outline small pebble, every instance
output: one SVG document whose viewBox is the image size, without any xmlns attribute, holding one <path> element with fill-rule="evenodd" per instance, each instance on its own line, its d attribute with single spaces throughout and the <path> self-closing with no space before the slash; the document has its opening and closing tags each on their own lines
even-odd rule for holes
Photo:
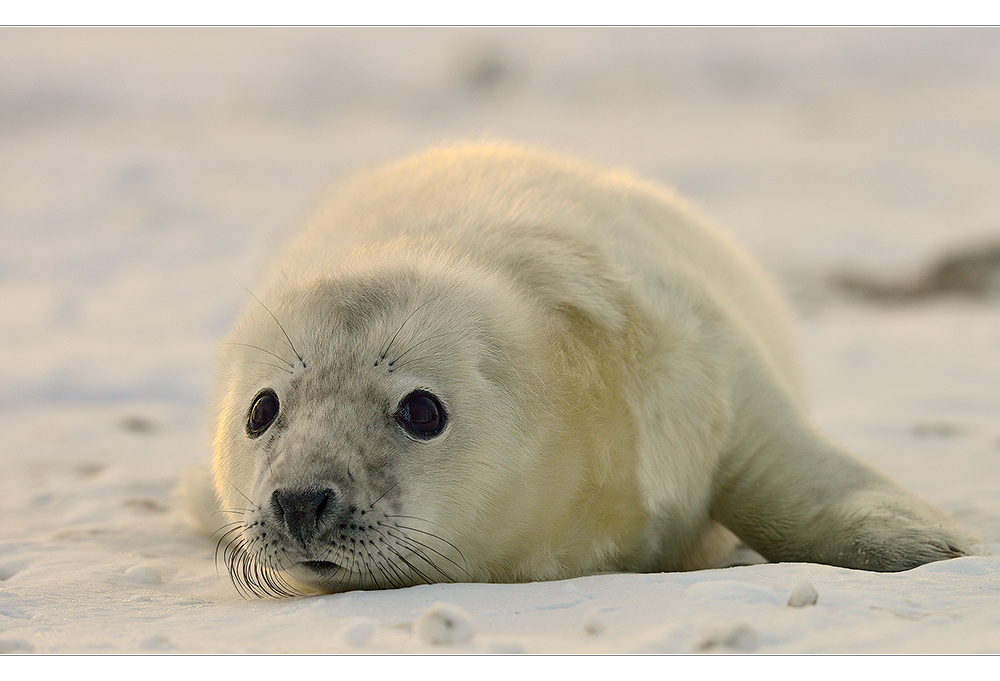
<svg viewBox="0 0 1000 681">
<path fill-rule="evenodd" d="M 594 636 L 599 635 L 605 631 L 605 625 L 600 613 L 597 609 L 592 609 L 586 613 L 584 618 L 583 629 L 586 634 Z"/>
<path fill-rule="evenodd" d="M 473 634 L 473 620 L 470 614 L 458 606 L 444 602 L 436 602 L 415 621 L 415 633 L 421 639 L 434 645 L 464 643 L 470 640 Z"/>
<path fill-rule="evenodd" d="M 792 607 L 802 607 L 814 605 L 818 602 L 818 593 L 811 583 L 805 581 L 801 581 L 794 586 L 790 593 L 787 604 Z"/>
<path fill-rule="evenodd" d="M 134 582 L 148 584 L 159 584 L 163 582 L 161 574 L 156 568 L 148 566 L 137 565 L 129 568 L 125 571 L 125 576 Z"/>
<path fill-rule="evenodd" d="M 9 640 L 0 640 L 0 654 L 14 654 L 18 655 L 23 654 L 34 653 L 35 649 L 29 642 L 19 639 L 13 639 Z"/>
<path fill-rule="evenodd" d="M 153 651 L 158 650 L 164 650 L 171 649 L 173 646 L 169 638 L 165 635 L 153 635 L 143 640 L 140 645 L 145 650 L 149 650 Z"/>
<path fill-rule="evenodd" d="M 368 643 L 374 634 L 376 627 L 376 622 L 372 619 L 364 618 L 350 623 L 341 633 L 341 640 L 350 645 L 356 647 L 361 647 Z"/>
<path fill-rule="evenodd" d="M 713 631 L 701 638 L 695 648 L 702 652 L 726 652 L 749 653 L 757 649 L 758 642 L 756 633 L 747 625 L 741 624 Z"/>
<path fill-rule="evenodd" d="M 512 641 L 494 641 L 487 647 L 486 652 L 493 655 L 512 655 L 527 654 L 524 646 L 519 643 Z"/>
</svg>

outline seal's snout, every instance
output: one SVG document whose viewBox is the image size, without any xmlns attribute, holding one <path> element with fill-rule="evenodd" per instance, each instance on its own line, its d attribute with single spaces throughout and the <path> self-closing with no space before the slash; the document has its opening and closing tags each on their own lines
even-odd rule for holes
<svg viewBox="0 0 1000 681">
<path fill-rule="evenodd" d="M 322 531 L 332 516 L 337 493 L 331 488 L 281 488 L 274 491 L 271 497 L 271 507 L 276 519 L 282 523 L 292 537 L 304 546 L 309 545 Z"/>
</svg>

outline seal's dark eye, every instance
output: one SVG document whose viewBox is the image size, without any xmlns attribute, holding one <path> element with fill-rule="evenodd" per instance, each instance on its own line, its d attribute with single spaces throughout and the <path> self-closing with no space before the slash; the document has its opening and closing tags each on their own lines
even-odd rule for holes
<svg viewBox="0 0 1000 681">
<path fill-rule="evenodd" d="M 396 411 L 394 417 L 398 424 L 411 435 L 423 439 L 429 439 L 441 433 L 445 425 L 446 419 L 446 413 L 437 398 L 429 392 L 417 390 L 404 397 Z"/>
<path fill-rule="evenodd" d="M 277 417 L 279 410 L 279 400 L 273 390 L 267 389 L 262 391 L 256 396 L 248 413 L 246 428 L 247 435 L 252 438 L 258 437 L 267 430 Z"/>
</svg>

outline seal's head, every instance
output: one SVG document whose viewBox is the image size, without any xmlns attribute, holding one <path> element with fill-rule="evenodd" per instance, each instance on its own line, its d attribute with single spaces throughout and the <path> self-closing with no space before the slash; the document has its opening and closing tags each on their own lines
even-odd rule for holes
<svg viewBox="0 0 1000 681">
<path fill-rule="evenodd" d="M 358 258 L 359 266 L 299 284 L 287 282 L 251 305 L 224 347 L 215 453 L 216 483 L 226 508 L 237 520 L 219 545 L 238 589 L 259 595 L 392 587 L 439 581 L 504 581 L 561 575 L 567 564 L 593 561 L 634 513 L 618 494 L 614 513 L 602 508 L 592 488 L 625 485 L 630 476 L 591 460 L 586 451 L 591 431 L 620 436 L 626 420 L 596 403 L 616 398 L 593 388 L 601 369 L 581 366 L 592 353 L 573 346 L 564 324 L 586 324 L 581 313 L 548 310 L 499 274 L 439 255 L 400 256 L 397 252 L 386 257 Z M 614 517 L 616 526 L 603 533 L 585 529 L 589 517 Z"/>
</svg>

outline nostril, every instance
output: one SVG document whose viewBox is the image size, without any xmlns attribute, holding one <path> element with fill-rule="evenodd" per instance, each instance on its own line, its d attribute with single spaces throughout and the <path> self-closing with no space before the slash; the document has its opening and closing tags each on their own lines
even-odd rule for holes
<svg viewBox="0 0 1000 681">
<path fill-rule="evenodd" d="M 272 493 L 271 502 L 271 508 L 276 518 L 280 521 L 284 522 L 284 508 L 282 504 L 282 499 L 285 495 L 283 490 L 276 490 Z"/>
<path fill-rule="evenodd" d="M 330 498 L 331 490 L 323 490 L 323 495 L 315 509 L 315 516 L 318 524 L 320 519 L 325 514 Z"/>
<path fill-rule="evenodd" d="M 305 545 L 315 537 L 325 523 L 325 518 L 331 509 L 331 502 L 336 495 L 331 488 L 283 488 L 273 491 L 271 498 L 272 511 L 276 519 L 284 525 L 292 536 Z"/>
</svg>

